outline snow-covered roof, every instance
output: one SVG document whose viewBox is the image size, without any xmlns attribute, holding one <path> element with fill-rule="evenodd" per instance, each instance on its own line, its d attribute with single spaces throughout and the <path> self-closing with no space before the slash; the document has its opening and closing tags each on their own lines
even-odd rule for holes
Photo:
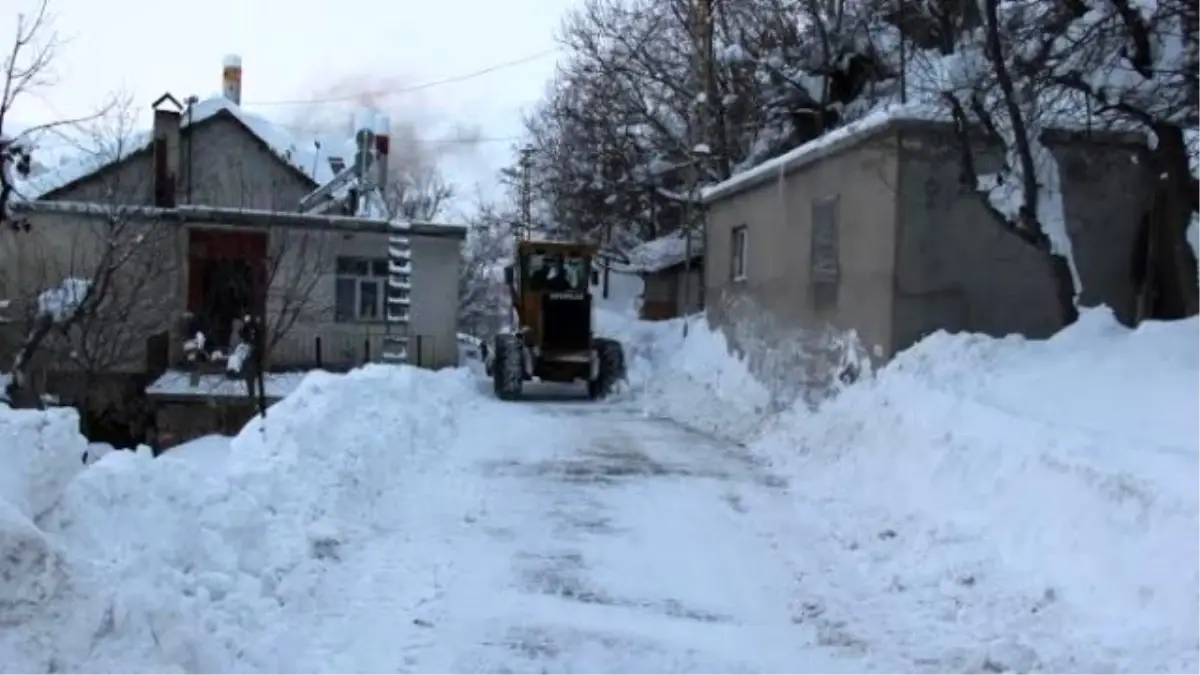
<svg viewBox="0 0 1200 675">
<path fill-rule="evenodd" d="M 332 180 L 335 175 L 330 163 L 332 157 L 346 157 L 347 143 L 354 144 L 349 138 L 340 143 L 332 139 L 320 139 L 320 143 L 299 140 L 283 127 L 266 119 L 247 112 L 238 105 L 223 96 L 218 95 L 197 102 L 182 113 L 181 128 L 202 123 L 223 114 L 231 116 L 268 147 L 281 161 L 302 173 L 318 185 Z M 40 199 L 104 168 L 150 148 L 152 140 L 152 130 L 142 130 L 123 138 L 114 140 L 108 152 L 102 150 L 81 154 L 19 183 L 16 188 L 21 198 L 31 200 Z"/>
<path fill-rule="evenodd" d="M 872 112 L 857 120 L 830 131 L 781 155 L 737 174 L 722 182 L 702 190 L 701 199 L 706 203 L 735 194 L 791 171 L 881 130 L 893 122 L 900 120 L 914 120 L 931 121 L 948 120 L 947 113 L 930 104 L 902 105 L 892 104 Z"/>
<path fill-rule="evenodd" d="M 952 123 L 950 113 L 945 106 L 927 102 L 904 104 L 887 104 L 854 121 L 832 130 L 779 156 L 766 161 L 734 175 L 724 181 L 701 190 L 701 199 L 705 204 L 736 194 L 809 164 L 885 130 L 894 124 L 903 122 Z M 1053 126 L 1046 126 L 1047 132 L 1059 131 L 1068 132 L 1088 128 L 1077 120 L 1067 115 L 1056 115 L 1052 121 Z M 1112 133 L 1133 136 L 1132 132 L 1113 128 Z M 1087 129 L 1093 133 L 1097 130 Z"/>
<path fill-rule="evenodd" d="M 629 262 L 626 266 L 631 271 L 639 273 L 653 273 L 662 271 L 684 262 L 687 256 L 687 243 L 685 237 L 677 232 L 640 244 L 628 253 Z M 704 256 L 703 237 L 694 236 L 692 242 L 692 259 Z"/>
<path fill-rule="evenodd" d="M 232 398 L 248 396 L 246 382 L 240 379 L 232 379 L 223 374 L 204 374 L 199 376 L 197 384 L 193 386 L 190 373 L 184 371 L 168 370 L 145 389 L 147 395 L 160 396 L 211 398 Z M 288 373 L 267 373 L 263 378 L 267 398 L 280 399 L 294 391 L 308 374 L 307 372 L 290 372 Z"/>
</svg>

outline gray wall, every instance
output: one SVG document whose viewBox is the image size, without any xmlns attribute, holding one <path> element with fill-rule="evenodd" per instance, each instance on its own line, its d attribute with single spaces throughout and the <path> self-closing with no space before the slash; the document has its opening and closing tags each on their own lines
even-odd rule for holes
<svg viewBox="0 0 1200 675">
<path fill-rule="evenodd" d="M 726 332 L 735 348 L 748 354 L 753 369 L 764 351 L 780 350 L 780 340 L 828 327 L 855 329 L 871 356 L 887 358 L 937 329 L 978 331 L 998 336 L 1015 332 L 1042 338 L 1060 329 L 1053 282 L 1045 258 L 1009 232 L 986 211 L 979 195 L 961 188 L 958 144 L 948 125 L 901 120 L 827 143 L 804 159 L 797 160 L 786 175 L 775 174 L 739 192 L 727 193 L 708 204 L 706 231 L 706 303 L 711 321 Z M 1059 160 L 1068 228 L 1083 284 L 1082 305 L 1109 304 L 1124 321 L 1131 317 L 1134 303 L 1131 250 L 1147 191 L 1139 146 L 1128 137 L 1051 133 L 1045 140 Z M 809 279 L 813 200 L 838 195 L 841 276 L 834 303 L 825 311 L 815 306 Z M 731 280 L 731 232 L 739 225 L 747 226 L 749 262 L 746 280 Z M 995 153 L 976 152 L 977 170 L 982 174 L 994 169 L 999 160 Z M 780 367 L 777 361 L 756 366 L 762 372 Z M 807 358 L 794 355 L 790 364 Z"/>
<path fill-rule="evenodd" d="M 937 329 L 972 331 L 1000 336 L 1014 332 L 1042 339 L 1061 329 L 1053 281 L 1044 257 L 1006 230 L 985 209 L 978 196 L 959 186 L 959 148 L 952 136 L 926 128 L 905 129 L 898 222 L 893 351 L 902 350 Z M 1135 147 L 1111 139 L 1068 139 L 1059 133 L 1047 139 L 1059 162 L 1068 229 L 1083 285 L 1082 305 L 1109 304 L 1123 320 L 1131 319 L 1134 299 L 1130 264 L 1134 239 L 1145 192 Z M 999 158 L 977 152 L 978 171 L 983 174 L 998 164 Z"/>
<path fill-rule="evenodd" d="M 409 345 L 410 360 L 423 366 L 438 368 L 457 365 L 457 330 L 459 299 L 459 277 L 461 262 L 461 239 L 445 237 L 413 236 L 411 240 L 412 252 L 412 278 L 411 337 Z M 420 336 L 419 344 L 415 336 Z"/>
<path fill-rule="evenodd" d="M 724 327 L 737 346 L 743 348 L 749 332 L 769 341 L 779 333 L 831 325 L 840 329 L 856 328 L 866 347 L 890 345 L 896 170 L 896 154 L 890 140 L 867 137 L 849 147 L 797 167 L 787 174 L 710 204 L 707 211 L 705 276 L 707 309 L 714 324 Z M 813 300 L 809 282 L 809 264 L 813 201 L 837 195 L 840 203 L 840 283 L 832 307 L 820 310 Z M 745 224 L 748 234 L 748 269 L 745 281 L 732 281 L 732 230 Z"/>
<path fill-rule="evenodd" d="M 388 328 L 383 321 L 339 322 L 335 320 L 336 258 L 341 256 L 374 259 L 386 258 L 388 235 L 380 233 L 317 233 L 322 242 L 307 249 L 310 256 L 318 251 L 322 259 L 318 270 L 314 260 L 295 262 L 308 267 L 306 271 L 319 275 L 304 306 L 302 317 L 277 346 L 272 358 L 276 365 L 311 364 L 316 337 L 321 336 L 324 362 L 337 365 L 351 365 L 359 363 L 368 349 L 372 360 L 378 360 L 383 351 L 383 344 Z M 457 361 L 457 332 L 458 282 L 461 238 L 448 234 L 444 236 L 411 235 L 412 259 L 412 290 L 408 331 L 410 363 L 436 368 L 455 365 Z M 404 331 L 403 327 L 392 326 L 392 331 Z M 281 291 L 272 293 L 271 297 L 285 294 Z M 295 231 L 291 236 L 308 234 Z M 294 278 L 283 273 L 281 279 Z M 272 231 L 272 239 L 280 233 Z"/>
</svg>

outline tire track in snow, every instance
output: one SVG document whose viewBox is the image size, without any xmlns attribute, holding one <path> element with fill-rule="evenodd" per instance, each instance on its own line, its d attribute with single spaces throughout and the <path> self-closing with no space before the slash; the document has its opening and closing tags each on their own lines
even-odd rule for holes
<svg viewBox="0 0 1200 675">
<path fill-rule="evenodd" d="M 795 622 L 800 593 L 791 570 L 759 529 L 757 509 L 784 503 L 774 480 L 731 447 L 639 413 L 635 403 L 524 402 L 509 404 L 487 402 L 475 422 L 488 436 L 474 454 L 474 472 L 485 496 L 456 557 L 455 571 L 433 627 L 433 643 L 413 664 L 426 671 L 557 671 L 660 672 L 855 671 L 861 668 L 820 647 L 816 629 Z M 502 429 L 489 420 L 505 419 Z"/>
</svg>

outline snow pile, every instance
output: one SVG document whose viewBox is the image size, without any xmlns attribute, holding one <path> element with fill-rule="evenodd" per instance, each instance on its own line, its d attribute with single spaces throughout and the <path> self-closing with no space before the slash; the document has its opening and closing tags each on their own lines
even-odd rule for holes
<svg viewBox="0 0 1200 675">
<path fill-rule="evenodd" d="M 0 669 L 9 670 L 204 672 L 304 670 L 313 666 L 293 662 L 301 647 L 320 652 L 319 607 L 336 600 L 313 597 L 339 570 L 386 531 L 403 532 L 406 539 L 444 537 L 445 521 L 433 517 L 454 503 L 456 485 L 434 475 L 450 461 L 464 408 L 471 405 L 476 386 L 463 371 L 428 372 L 410 368 L 368 367 L 345 376 L 313 373 L 298 389 L 232 439 L 206 439 L 153 459 L 147 454 L 112 452 L 85 469 L 80 461 L 84 440 L 63 430 L 54 441 L 78 472 L 57 503 L 23 507 L 30 512 L 49 507 L 36 528 L 26 521 L 20 535 L 59 553 L 61 559 L 51 566 L 71 582 L 58 585 L 54 596 L 0 632 Z M 5 506 L 25 494 L 53 495 L 60 488 L 6 488 Z M 423 578 L 411 588 L 390 588 L 396 596 L 428 590 Z M 32 586 L 32 573 L 17 578 L 17 585 Z M 60 411 L 28 414 L 49 421 Z M 388 564 L 404 564 L 403 551 L 397 551 Z M 434 564 L 437 556 L 425 551 L 416 557 Z M 28 470 L 26 474 L 63 476 L 70 474 Z M 12 479 L 14 485 L 37 485 L 30 479 Z"/>
<path fill-rule="evenodd" d="M 870 631 L 908 663 L 964 649 L 953 669 L 1034 669 L 1046 671 L 1194 671 L 1200 664 L 1198 597 L 1198 408 L 1198 322 L 1150 323 L 1132 331 L 1119 325 L 1107 310 L 1090 310 L 1074 325 L 1048 341 L 938 333 L 899 356 L 875 377 L 850 388 L 815 412 L 797 406 L 750 448 L 786 474 L 798 503 L 794 525 L 795 559 L 823 589 L 823 619 L 846 622 L 846 631 Z"/>
<path fill-rule="evenodd" d="M 50 540 L 35 524 L 59 499 L 73 476 L 83 468 L 81 459 L 88 445 L 78 432 L 79 419 L 74 410 L 59 408 L 43 412 L 14 410 L 0 404 L 0 447 L 3 457 L 0 467 L 0 560 L 4 561 L 4 574 L 0 576 L 0 613 L 7 623 L 23 619 L 57 589 L 62 580 L 58 553 Z"/>
<path fill-rule="evenodd" d="M 710 328 L 702 315 L 688 318 L 688 336 L 684 337 L 684 319 L 653 322 L 642 321 L 612 312 L 596 310 L 599 333 L 620 339 L 625 349 L 628 391 L 640 399 L 648 414 L 665 417 L 700 431 L 738 440 L 748 437 L 769 411 L 772 397 L 768 389 L 751 375 L 744 362 L 731 355 L 724 336 Z"/>
<path fill-rule="evenodd" d="M 666 354 L 656 374 L 647 382 L 645 404 L 648 412 L 669 418 L 694 429 L 726 438 L 741 441 L 751 436 L 771 410 L 772 395 L 768 388 L 752 375 L 745 361 L 732 355 L 724 335 L 710 328 L 703 316 L 689 318 L 688 335 Z M 677 323 L 674 330 L 682 330 Z"/>
</svg>

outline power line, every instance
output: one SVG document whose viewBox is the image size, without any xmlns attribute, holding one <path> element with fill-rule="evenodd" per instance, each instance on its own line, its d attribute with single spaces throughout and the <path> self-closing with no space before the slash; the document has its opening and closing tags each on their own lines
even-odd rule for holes
<svg viewBox="0 0 1200 675">
<path fill-rule="evenodd" d="M 267 101 L 252 101 L 244 104 L 250 106 L 270 106 L 303 105 L 352 101 L 366 97 L 383 97 L 416 92 L 472 79 L 537 60 L 560 51 L 555 48 L 546 50 L 518 59 L 492 65 L 479 70 L 430 81 L 407 87 L 391 88 L 324 98 L 294 99 Z"/>
</svg>

